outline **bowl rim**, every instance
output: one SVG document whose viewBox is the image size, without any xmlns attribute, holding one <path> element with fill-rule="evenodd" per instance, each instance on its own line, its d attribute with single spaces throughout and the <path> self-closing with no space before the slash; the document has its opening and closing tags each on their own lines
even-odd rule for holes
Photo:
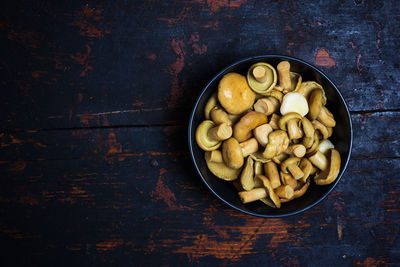
<svg viewBox="0 0 400 267">
<path fill-rule="evenodd" d="M 198 174 L 203 182 L 212 193 L 225 204 L 238 211 L 258 217 L 269 218 L 280 218 L 295 215 L 310 209 L 318 204 L 327 197 L 336 186 L 346 171 L 352 153 L 353 137 L 353 132 L 351 116 L 346 101 L 335 83 L 323 72 L 315 66 L 303 60 L 294 57 L 276 54 L 267 54 L 265 55 L 258 55 L 244 58 L 233 63 L 226 67 L 215 75 L 213 77 L 203 88 L 203 89 L 197 98 L 190 115 L 188 127 L 188 143 L 192 161 Z M 271 215 L 257 213 L 242 209 L 230 203 L 221 196 L 214 190 L 211 187 L 203 176 L 197 164 L 194 156 L 192 135 L 193 129 L 193 123 L 195 112 L 202 97 L 209 88 L 212 83 L 222 75 L 225 71 L 243 63 L 256 59 L 265 59 L 268 58 L 281 58 L 296 61 L 307 66 L 316 71 L 332 85 L 343 102 L 349 122 L 350 135 L 349 152 L 344 165 L 343 170 L 339 175 L 330 189 L 319 199 L 313 203 L 299 210 L 283 214 Z"/>
</svg>

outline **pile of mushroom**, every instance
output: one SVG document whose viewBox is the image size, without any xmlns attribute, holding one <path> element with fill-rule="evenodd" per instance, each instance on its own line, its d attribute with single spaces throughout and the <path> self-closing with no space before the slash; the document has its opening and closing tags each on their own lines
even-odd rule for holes
<svg viewBox="0 0 400 267">
<path fill-rule="evenodd" d="M 205 151 L 205 158 L 208 168 L 217 178 L 232 182 L 239 192 L 239 196 L 243 203 L 247 203 L 259 200 L 273 208 L 280 208 L 281 204 L 303 196 L 307 191 L 313 179 L 315 185 L 328 185 L 336 179 L 340 170 L 340 155 L 329 138 L 333 133 L 336 122 L 333 115 L 325 105 L 327 101 L 323 87 L 314 81 L 302 81 L 302 75 L 290 71 L 290 62 L 282 61 L 275 68 L 268 63 L 260 62 L 250 67 L 246 77 L 238 73 L 228 73 L 219 82 L 218 91 L 209 98 L 204 109 L 205 120 L 196 128 L 196 141 L 199 147 Z"/>
</svg>

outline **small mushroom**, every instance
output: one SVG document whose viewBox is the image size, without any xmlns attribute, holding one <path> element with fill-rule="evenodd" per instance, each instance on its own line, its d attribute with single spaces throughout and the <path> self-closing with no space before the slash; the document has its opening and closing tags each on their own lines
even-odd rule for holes
<svg viewBox="0 0 400 267">
<path fill-rule="evenodd" d="M 262 187 L 262 182 L 258 179 L 255 178 L 255 176 L 259 174 L 263 175 L 263 163 L 258 161 L 254 161 L 254 175 L 253 180 L 254 184 L 254 188 L 261 187 Z"/>
<path fill-rule="evenodd" d="M 277 69 L 279 77 L 279 83 L 280 87 L 284 90 L 288 90 L 292 87 L 290 75 L 290 63 L 287 61 L 282 61 L 277 65 Z"/>
<path fill-rule="evenodd" d="M 280 208 L 281 204 L 279 198 L 274 191 L 270 182 L 267 177 L 266 177 L 263 175 L 258 175 L 257 174 L 256 179 L 260 179 L 262 181 L 263 185 L 267 191 L 270 198 L 274 203 L 277 208 Z"/>
<path fill-rule="evenodd" d="M 332 142 L 328 139 L 325 139 L 321 141 L 317 149 L 322 153 L 325 154 L 327 153 L 329 149 L 334 148 L 334 146 Z"/>
<path fill-rule="evenodd" d="M 301 182 L 306 183 L 307 180 L 311 173 L 313 166 L 311 162 L 307 159 L 306 158 L 302 158 L 299 166 L 302 171 L 304 174 L 304 175 L 300 180 Z"/>
<path fill-rule="evenodd" d="M 323 171 L 327 169 L 329 164 L 329 163 L 326 156 L 324 154 L 317 150 L 309 157 L 308 158 L 311 163 L 318 168 Z"/>
<path fill-rule="evenodd" d="M 272 208 L 276 208 L 276 207 L 272 200 L 267 196 L 268 197 L 259 199 L 260 201 Z M 259 180 L 258 178 L 257 180 Z"/>
<path fill-rule="evenodd" d="M 317 133 L 318 130 L 322 136 L 318 136 L 321 138 L 319 139 L 325 139 L 329 138 L 329 132 L 326 126 L 324 125 L 320 122 L 316 120 L 312 121 L 312 123 L 313 126 Z"/>
<path fill-rule="evenodd" d="M 225 123 L 230 126 L 232 125 L 232 122 L 228 115 L 223 109 L 215 108 L 212 111 L 211 109 L 210 115 L 213 122 L 218 125 L 224 123 Z"/>
<path fill-rule="evenodd" d="M 223 159 L 226 165 L 231 168 L 236 169 L 238 169 L 242 167 L 244 162 L 244 158 L 243 155 L 242 150 L 239 143 L 235 138 L 232 137 L 223 142 L 222 147 L 222 153 Z"/>
<path fill-rule="evenodd" d="M 292 144 L 294 145 L 289 145 L 286 151 L 284 152 L 287 154 L 300 158 L 304 157 L 305 153 L 306 153 L 306 149 L 304 145 L 300 144 Z"/>
<path fill-rule="evenodd" d="M 302 144 L 308 149 L 313 145 L 314 141 L 314 134 L 315 130 L 314 127 L 310 121 L 305 117 L 303 117 L 301 121 L 302 129 L 303 129 L 304 137 L 302 141 Z"/>
<path fill-rule="evenodd" d="M 317 89 L 312 91 L 310 96 L 308 100 L 309 108 L 309 113 L 308 115 L 311 121 L 316 120 L 320 113 L 323 105 L 323 93 L 321 90 Z"/>
<path fill-rule="evenodd" d="M 238 193 L 239 195 L 239 197 L 244 204 L 256 201 L 257 200 L 259 200 L 268 196 L 267 191 L 265 188 L 254 188 L 254 189 L 247 191 L 242 191 Z"/>
<path fill-rule="evenodd" d="M 264 156 L 263 156 L 261 151 L 257 151 L 257 152 L 250 154 L 249 157 L 253 158 L 253 160 L 258 162 L 265 163 L 271 161 L 271 159 L 264 158 Z"/>
<path fill-rule="evenodd" d="M 279 121 L 279 126 L 281 130 L 287 130 L 290 140 L 297 139 L 301 138 L 304 135 L 299 127 L 299 122 L 302 118 L 301 115 L 295 112 L 291 112 L 284 115 Z"/>
<path fill-rule="evenodd" d="M 234 114 L 240 114 L 249 109 L 253 105 L 255 98 L 255 94 L 248 85 L 245 77 L 237 73 L 231 73 L 226 74 L 219 83 L 218 88 L 218 99 L 223 108 L 229 113 Z"/>
<path fill-rule="evenodd" d="M 288 185 L 281 185 L 275 189 L 275 193 L 281 198 L 290 199 L 293 197 L 294 191 L 292 187 Z"/>
<path fill-rule="evenodd" d="M 272 127 L 268 124 L 262 124 L 254 129 L 253 132 L 254 135 L 260 145 L 264 147 L 267 145 L 268 141 L 268 135 L 273 131 Z"/>
<path fill-rule="evenodd" d="M 244 165 L 240 178 L 240 181 L 242 186 L 244 190 L 250 190 L 254 188 L 254 179 L 253 181 L 254 173 L 254 162 L 252 158 L 248 157 L 245 164 Z"/>
<path fill-rule="evenodd" d="M 281 184 L 280 178 L 277 166 L 274 162 L 268 162 L 264 164 L 265 177 L 266 175 L 269 179 L 272 187 L 274 189 L 280 186 Z"/>
<path fill-rule="evenodd" d="M 269 141 L 263 153 L 263 157 L 269 159 L 273 158 L 275 156 L 279 155 L 284 152 L 287 148 L 289 144 L 289 138 L 285 131 L 281 130 L 276 130 L 269 134 L 268 139 Z"/>
<path fill-rule="evenodd" d="M 233 130 L 233 136 L 240 142 L 242 142 L 250 138 L 252 133 L 252 130 L 257 127 L 263 124 L 267 123 L 268 118 L 265 114 L 254 111 L 250 111 L 252 112 L 249 112 L 245 115 L 234 125 Z"/>
<path fill-rule="evenodd" d="M 276 156 L 272 158 L 272 161 L 277 164 L 279 165 L 285 160 L 290 157 L 289 156 L 289 155 L 285 153 L 283 153 L 281 154 Z"/>
<path fill-rule="evenodd" d="M 321 122 L 321 123 L 327 127 L 335 127 L 336 123 L 336 122 L 332 113 L 324 106 L 322 106 L 321 110 L 317 118 L 317 120 Z"/>
<path fill-rule="evenodd" d="M 251 138 L 243 142 L 242 142 L 239 144 L 242 150 L 243 157 L 246 157 L 251 154 L 258 151 L 258 143 L 256 139 L 255 138 Z"/>
<path fill-rule="evenodd" d="M 279 101 L 279 103 L 282 103 L 283 98 L 284 94 L 281 91 L 274 89 L 272 90 L 268 92 L 267 91 L 267 96 L 269 96 L 273 97 Z"/>
<path fill-rule="evenodd" d="M 284 203 L 285 203 L 292 200 L 300 197 L 304 195 L 309 187 L 310 183 L 310 182 L 308 179 L 307 182 L 303 184 L 300 184 L 301 187 L 297 189 L 296 188 L 293 194 L 293 197 L 290 199 L 281 199 L 281 202 Z"/>
<path fill-rule="evenodd" d="M 205 153 L 205 158 L 208 169 L 217 177 L 224 180 L 228 181 L 232 181 L 238 178 L 240 173 L 241 169 L 234 169 L 230 168 L 223 163 L 224 162 L 219 162 L 219 157 L 223 157 L 220 155 L 216 155 L 217 154 L 221 154 L 221 152 L 217 150 L 213 151 L 209 151 Z M 210 155 L 210 152 L 214 154 L 214 155 Z"/>
<path fill-rule="evenodd" d="M 299 169 L 300 160 L 302 159 L 295 157 L 291 157 L 282 162 L 281 166 L 281 170 L 285 173 L 291 173 L 294 179 L 298 180 L 304 176 L 304 174 L 300 168 Z"/>
<path fill-rule="evenodd" d="M 251 66 L 247 74 L 247 81 L 250 87 L 256 92 L 262 95 L 264 95 L 273 88 L 275 87 L 277 80 L 277 75 L 275 69 L 269 63 L 260 62 Z"/>
<path fill-rule="evenodd" d="M 309 99 L 310 93 L 316 89 L 322 90 L 324 98 L 323 103 L 325 106 L 326 102 L 326 98 L 325 93 L 322 86 L 316 82 L 314 81 L 305 81 L 307 82 L 302 82 L 299 87 L 295 91 L 301 94 L 307 99 Z"/>
<path fill-rule="evenodd" d="M 263 113 L 268 116 L 275 112 L 279 110 L 280 104 L 280 103 L 275 97 L 269 96 L 270 97 L 266 97 L 258 99 L 256 103 L 254 105 L 254 110 L 258 112 Z"/>
<path fill-rule="evenodd" d="M 212 150 L 214 151 L 206 151 L 205 153 L 205 157 L 206 161 L 208 161 L 217 163 L 221 163 L 225 162 L 223 160 L 221 151 L 217 150 Z"/>
<path fill-rule="evenodd" d="M 217 97 L 217 93 L 213 93 L 209 99 L 208 99 L 206 104 L 204 110 L 205 119 L 208 120 L 211 118 L 210 112 L 216 107 L 217 107 L 218 100 Z"/>
<path fill-rule="evenodd" d="M 314 180 L 317 185 L 326 185 L 331 183 L 336 179 L 338 175 L 340 170 L 341 160 L 339 152 L 335 149 L 330 149 L 328 153 L 329 161 L 329 167 L 315 176 Z"/>
<path fill-rule="evenodd" d="M 275 130 L 279 129 L 279 122 L 281 118 L 281 116 L 275 113 L 273 113 L 270 119 L 269 125 L 271 126 L 273 130 Z"/>
<path fill-rule="evenodd" d="M 215 123 L 210 120 L 205 120 L 197 127 L 195 135 L 196 141 L 200 148 L 206 151 L 216 150 L 221 145 L 221 141 L 227 139 L 232 135 L 232 131 L 231 127 L 223 123 L 223 124 L 216 126 Z"/>
<path fill-rule="evenodd" d="M 314 132 L 313 142 L 312 146 L 308 149 L 306 151 L 306 155 L 310 155 L 311 154 L 315 151 L 316 151 L 319 145 L 319 140 L 320 140 L 317 132 Z"/>
<path fill-rule="evenodd" d="M 332 136 L 333 132 L 333 127 L 327 127 L 328 133 L 328 138 Z"/>
<path fill-rule="evenodd" d="M 308 104 L 306 99 L 302 94 L 295 92 L 291 92 L 286 94 L 283 98 L 282 103 L 280 109 L 281 114 L 284 115 L 293 112 L 295 112 L 299 114 L 303 117 L 309 112 L 309 109 Z"/>
<path fill-rule="evenodd" d="M 284 173 L 282 170 L 280 173 L 281 181 L 283 185 L 288 185 L 292 187 L 294 189 L 296 188 L 298 184 L 297 180 L 293 178 L 293 176 L 289 173 Z"/>
</svg>

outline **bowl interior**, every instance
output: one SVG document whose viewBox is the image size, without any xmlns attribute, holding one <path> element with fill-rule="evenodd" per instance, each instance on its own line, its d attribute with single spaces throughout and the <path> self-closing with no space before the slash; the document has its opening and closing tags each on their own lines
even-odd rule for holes
<svg viewBox="0 0 400 267">
<path fill-rule="evenodd" d="M 248 58 L 237 62 L 228 67 L 215 76 L 207 85 L 204 89 L 194 107 L 189 124 L 189 145 L 192 158 L 196 168 L 200 176 L 211 191 L 224 202 L 230 206 L 243 212 L 253 215 L 265 217 L 278 217 L 290 215 L 303 211 L 313 206 L 323 199 L 335 186 L 339 181 L 346 167 L 350 157 L 352 141 L 352 129 L 350 116 L 345 101 L 336 87 L 324 74 L 313 66 L 301 60 L 284 56 L 267 55 Z M 217 90 L 219 81 L 226 73 L 235 72 L 245 75 L 252 64 L 262 61 L 269 63 L 275 67 L 281 60 L 286 60 L 290 62 L 291 66 L 291 71 L 302 74 L 303 81 L 315 81 L 322 85 L 326 93 L 327 99 L 327 107 L 333 114 L 336 120 L 336 126 L 330 139 L 334 144 L 336 149 L 340 152 L 341 158 L 341 169 L 338 177 L 334 183 L 324 186 L 317 186 L 312 183 L 304 196 L 288 203 L 284 203 L 280 209 L 275 209 L 271 208 L 259 201 L 247 204 L 241 203 L 237 191 L 231 182 L 224 181 L 214 176 L 208 169 L 204 157 L 204 151 L 197 146 L 195 139 L 195 132 L 196 128 L 204 119 L 204 107 L 211 94 Z"/>
</svg>

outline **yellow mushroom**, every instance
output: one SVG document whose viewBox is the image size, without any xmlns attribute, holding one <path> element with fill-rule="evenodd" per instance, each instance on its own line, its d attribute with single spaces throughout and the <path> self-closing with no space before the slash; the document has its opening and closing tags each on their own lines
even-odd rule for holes
<svg viewBox="0 0 400 267">
<path fill-rule="evenodd" d="M 314 81 L 305 81 L 307 82 L 302 82 L 298 88 L 295 91 L 301 94 L 307 99 L 309 99 L 310 93 L 316 89 L 317 89 L 321 90 L 323 93 L 323 103 L 325 106 L 326 102 L 326 98 L 325 93 L 322 86 L 316 82 Z"/>
<path fill-rule="evenodd" d="M 279 110 L 280 104 L 280 102 L 274 97 L 270 96 L 268 97 L 264 97 L 257 100 L 253 107 L 254 107 L 254 110 L 258 112 L 263 113 L 268 116 L 275 112 Z"/>
<path fill-rule="evenodd" d="M 274 89 L 272 90 L 266 93 L 268 94 L 265 95 L 273 97 L 279 101 L 279 103 L 282 103 L 283 98 L 284 94 L 281 91 Z"/>
<path fill-rule="evenodd" d="M 280 186 L 281 184 L 280 178 L 277 166 L 274 162 L 268 162 L 264 164 L 264 166 L 265 176 L 269 178 L 272 188 L 274 189 Z"/>
<path fill-rule="evenodd" d="M 244 204 L 256 201 L 257 200 L 259 200 L 268 196 L 267 192 L 265 188 L 254 188 L 254 189 L 247 191 L 242 191 L 238 193 L 239 195 L 239 197 Z"/>
<path fill-rule="evenodd" d="M 225 123 L 230 126 L 232 125 L 232 122 L 228 115 L 223 109 L 215 108 L 210 112 L 211 119 L 214 123 L 218 125 L 224 123 Z"/>
<path fill-rule="evenodd" d="M 332 113 L 324 106 L 322 106 L 321 110 L 317 118 L 317 120 L 321 122 L 321 123 L 327 127 L 334 127 L 336 126 L 336 122 Z"/>
<path fill-rule="evenodd" d="M 248 157 L 245 164 L 244 165 L 240 178 L 240 181 L 242 186 L 244 190 L 250 190 L 254 188 L 254 179 L 253 181 L 254 175 L 254 162 L 252 158 Z"/>
<path fill-rule="evenodd" d="M 281 185 L 275 189 L 275 193 L 281 198 L 290 199 L 293 197 L 294 191 L 292 187 L 288 185 Z"/>
<path fill-rule="evenodd" d="M 217 177 L 224 180 L 228 181 L 232 181 L 238 178 L 240 173 L 241 169 L 233 169 L 226 166 L 224 162 L 220 162 L 219 158 L 222 158 L 221 153 L 220 151 L 216 150 L 212 151 L 209 151 L 205 153 L 205 158 L 208 169 Z M 215 155 L 209 155 L 211 154 L 209 153 L 213 154 Z"/>
<path fill-rule="evenodd" d="M 247 83 L 246 78 L 242 75 L 233 72 L 227 74 L 223 77 L 219 83 L 218 88 L 218 99 L 223 108 L 229 113 L 234 114 L 240 114 L 245 111 L 249 109 L 253 104 L 255 99 L 255 94 L 250 88 Z"/>
<path fill-rule="evenodd" d="M 281 116 L 275 113 L 273 113 L 270 118 L 270 120 L 269 125 L 271 126 L 273 130 L 275 130 L 279 129 L 279 122 L 281 118 Z"/>
<path fill-rule="evenodd" d="M 314 135 L 315 131 L 314 127 L 310 121 L 305 117 L 303 117 L 301 121 L 302 129 L 303 129 L 304 137 L 302 141 L 302 144 L 306 147 L 304 148 L 308 149 L 313 145 L 314 141 Z"/>
<path fill-rule="evenodd" d="M 340 170 L 341 160 L 339 152 L 335 149 L 330 149 L 328 154 L 329 160 L 329 167 L 325 169 L 325 170 L 318 174 L 314 177 L 314 180 L 317 185 L 326 185 L 331 183 L 336 179 L 338 175 Z"/>
<path fill-rule="evenodd" d="M 332 142 L 328 139 L 325 139 L 321 141 L 317 149 L 322 153 L 325 154 L 327 153 L 329 149 L 334 148 L 334 146 Z"/>
<path fill-rule="evenodd" d="M 313 144 L 312 145 L 309 149 L 306 150 L 306 155 L 308 155 L 312 153 L 317 150 L 317 149 L 319 145 L 319 140 L 320 140 L 318 136 L 318 133 L 316 132 L 314 132 Z"/>
<path fill-rule="evenodd" d="M 239 144 L 242 150 L 243 157 L 246 157 L 251 154 L 258 151 L 258 143 L 256 139 L 255 138 L 251 138 L 243 142 L 242 142 Z"/>
<path fill-rule="evenodd" d="M 272 127 L 268 124 L 263 124 L 257 127 L 253 130 L 253 134 L 260 145 L 264 147 L 267 145 L 268 141 L 268 135 L 273 131 Z"/>
<path fill-rule="evenodd" d="M 293 176 L 289 173 L 285 173 L 282 171 L 281 170 L 280 175 L 281 181 L 283 185 L 288 185 L 292 187 L 294 189 L 296 188 L 298 184 L 297 180 L 293 178 Z"/>
<path fill-rule="evenodd" d="M 274 203 L 277 208 L 280 208 L 281 204 L 279 198 L 274 191 L 270 182 L 267 177 L 266 177 L 263 175 L 258 175 L 257 174 L 256 179 L 260 179 L 262 181 L 263 185 L 267 191 L 270 198 Z"/>
<path fill-rule="evenodd" d="M 200 148 L 206 151 L 216 150 L 221 145 L 221 141 L 229 138 L 232 134 L 232 128 L 224 123 L 217 126 L 210 120 L 205 120 L 197 127 L 195 135 L 196 141 Z"/>
<path fill-rule="evenodd" d="M 283 153 L 279 155 L 273 157 L 272 160 L 273 162 L 279 165 L 285 160 L 288 158 L 289 158 L 290 155 L 286 154 L 287 153 Z M 286 149 L 285 152 L 287 151 Z"/>
<path fill-rule="evenodd" d="M 297 139 L 301 138 L 304 135 L 299 127 L 299 122 L 302 118 L 301 115 L 295 112 L 290 112 L 292 113 L 288 113 L 281 117 L 279 121 L 279 126 L 281 130 L 287 130 L 290 140 Z"/>
<path fill-rule="evenodd" d="M 274 67 L 267 63 L 260 62 L 251 66 L 248 71 L 247 76 L 247 81 L 250 87 L 256 92 L 262 95 L 264 95 L 273 88 L 275 87 L 277 80 L 277 75 Z"/>
<path fill-rule="evenodd" d="M 303 184 L 300 184 L 301 187 L 295 190 L 291 199 L 280 199 L 282 203 L 285 203 L 292 200 L 300 197 L 304 195 L 309 187 L 310 183 L 310 182 L 308 179 L 307 182 Z"/>
<path fill-rule="evenodd" d="M 254 111 L 250 111 L 245 115 L 234 125 L 233 130 L 233 136 L 240 142 L 242 142 L 250 138 L 252 134 L 252 130 L 261 125 L 267 123 L 268 118 L 265 114 Z"/>
<path fill-rule="evenodd" d="M 291 173 L 294 179 L 298 180 L 304 176 L 304 174 L 300 168 L 299 169 L 300 160 L 302 159 L 295 157 L 291 157 L 282 162 L 281 166 L 281 170 L 285 173 Z"/>
<path fill-rule="evenodd" d="M 311 162 L 307 159 L 306 158 L 302 158 L 299 166 L 302 171 L 304 174 L 304 175 L 300 180 L 301 182 L 306 183 L 307 180 L 311 173 L 313 166 Z"/>
<path fill-rule="evenodd" d="M 321 90 L 317 89 L 312 91 L 310 96 L 308 100 L 309 109 L 309 113 L 308 115 L 311 121 L 316 120 L 320 113 L 323 105 L 323 93 Z"/>
<path fill-rule="evenodd" d="M 209 99 L 207 101 L 204 110 L 205 119 L 208 120 L 211 118 L 210 112 L 216 107 L 217 107 L 218 100 L 217 97 L 217 93 L 213 93 Z"/>
<path fill-rule="evenodd" d="M 222 153 L 223 159 L 226 165 L 231 168 L 236 169 L 238 169 L 242 167 L 244 163 L 244 159 L 243 155 L 242 150 L 239 143 L 235 138 L 232 137 L 223 142 L 222 147 Z"/>
<path fill-rule="evenodd" d="M 290 144 L 285 152 L 287 154 L 300 158 L 304 157 L 305 153 L 306 153 L 306 149 L 304 145 L 300 144 L 292 144 L 291 146 Z"/>
<path fill-rule="evenodd" d="M 290 92 L 295 90 L 300 86 L 302 79 L 301 75 L 297 74 L 299 73 L 290 72 L 290 63 L 287 61 L 282 61 L 277 65 L 277 69 L 279 77 L 279 85 L 282 89 L 284 93 Z"/>
<path fill-rule="evenodd" d="M 270 159 L 284 152 L 287 148 L 289 144 L 289 138 L 285 131 L 281 130 L 276 130 L 269 134 L 268 139 L 269 141 L 263 153 L 263 157 L 269 159 Z"/>
<path fill-rule="evenodd" d="M 317 133 L 318 130 L 321 135 L 321 136 L 318 137 L 321 139 L 325 139 L 329 138 L 329 132 L 326 126 L 324 125 L 320 122 L 316 120 L 312 121 L 312 123 L 313 126 Z"/>
<path fill-rule="evenodd" d="M 324 154 L 317 150 L 310 156 L 308 158 L 311 163 L 318 168 L 323 171 L 327 169 L 329 165 L 329 163 L 326 156 Z"/>
</svg>

